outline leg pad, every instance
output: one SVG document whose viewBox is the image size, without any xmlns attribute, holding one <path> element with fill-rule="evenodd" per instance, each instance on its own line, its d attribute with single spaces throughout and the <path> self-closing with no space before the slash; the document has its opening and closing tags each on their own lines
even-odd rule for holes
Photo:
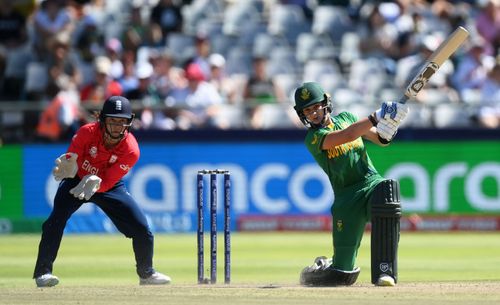
<svg viewBox="0 0 500 305">
<path fill-rule="evenodd" d="M 373 285 L 377 282 L 380 276 L 384 274 L 391 276 L 397 283 L 397 256 L 400 231 L 400 223 L 401 211 L 399 182 L 389 179 L 383 181 L 377 185 L 372 195 L 371 202 L 371 223 L 372 227 L 371 236 L 371 278 Z"/>
</svg>

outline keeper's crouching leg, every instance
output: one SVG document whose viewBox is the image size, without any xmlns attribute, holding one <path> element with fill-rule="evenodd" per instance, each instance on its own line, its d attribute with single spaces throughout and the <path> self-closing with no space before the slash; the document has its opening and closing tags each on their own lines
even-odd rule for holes
<svg viewBox="0 0 500 305">
<path fill-rule="evenodd" d="M 360 268 L 356 267 L 353 271 L 345 271 L 336 269 L 332 267 L 332 261 L 323 256 L 315 259 L 314 264 L 303 269 L 300 276 L 300 284 L 306 286 L 349 286 L 355 283 L 360 273 Z"/>
<path fill-rule="evenodd" d="M 393 278 L 396 284 L 398 275 L 397 260 L 398 247 L 400 232 L 400 220 L 401 214 L 400 193 L 399 182 L 389 179 L 383 181 L 377 185 L 373 192 L 371 200 L 371 278 L 372 283 L 377 285 L 381 276 L 387 275 Z"/>
</svg>

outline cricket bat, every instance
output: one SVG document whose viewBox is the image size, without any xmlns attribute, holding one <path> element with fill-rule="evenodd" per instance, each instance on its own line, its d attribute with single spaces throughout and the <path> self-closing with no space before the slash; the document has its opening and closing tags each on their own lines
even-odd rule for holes
<svg viewBox="0 0 500 305">
<path fill-rule="evenodd" d="M 433 74 L 437 72 L 444 62 L 459 48 L 469 35 L 469 32 L 463 27 L 459 26 L 432 54 L 424 66 L 421 70 L 408 85 L 404 94 L 398 101 L 400 103 L 406 103 L 411 98 L 415 98 L 432 76 Z"/>
</svg>

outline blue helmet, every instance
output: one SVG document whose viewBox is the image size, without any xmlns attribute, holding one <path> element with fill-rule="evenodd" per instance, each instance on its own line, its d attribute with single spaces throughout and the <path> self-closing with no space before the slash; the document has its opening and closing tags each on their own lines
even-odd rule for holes
<svg viewBox="0 0 500 305">
<path fill-rule="evenodd" d="M 122 96 L 110 96 L 104 103 L 99 118 L 102 123 L 106 117 L 111 117 L 126 118 L 130 120 L 133 118 L 132 109 L 130 101 L 126 98 Z"/>
</svg>

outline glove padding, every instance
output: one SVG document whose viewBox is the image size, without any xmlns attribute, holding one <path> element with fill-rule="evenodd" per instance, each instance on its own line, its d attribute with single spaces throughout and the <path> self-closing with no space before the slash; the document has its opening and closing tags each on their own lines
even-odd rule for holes
<svg viewBox="0 0 500 305">
<path fill-rule="evenodd" d="M 388 142 L 386 144 L 391 141 L 395 136 L 397 133 L 399 125 L 399 122 L 395 121 L 391 119 L 383 119 L 378 122 L 378 123 L 376 127 L 376 130 L 380 138 Z"/>
<path fill-rule="evenodd" d="M 95 175 L 90 174 L 85 176 L 84 176 L 78 185 L 70 190 L 69 193 L 73 195 L 76 199 L 77 198 L 81 200 L 86 199 L 84 200 L 89 200 L 100 187 L 100 186 L 102 179 Z"/>
<path fill-rule="evenodd" d="M 383 102 L 380 109 L 375 111 L 375 115 L 378 122 L 384 119 L 391 119 L 397 122 L 400 122 L 405 119 L 405 118 L 409 112 L 409 107 L 405 104 L 394 102 Z"/>
<path fill-rule="evenodd" d="M 60 181 L 65 178 L 72 178 L 76 175 L 78 168 L 77 162 L 78 155 L 74 153 L 66 153 L 58 157 L 55 161 L 55 165 L 52 172 L 54 177 L 56 181 Z"/>
</svg>

